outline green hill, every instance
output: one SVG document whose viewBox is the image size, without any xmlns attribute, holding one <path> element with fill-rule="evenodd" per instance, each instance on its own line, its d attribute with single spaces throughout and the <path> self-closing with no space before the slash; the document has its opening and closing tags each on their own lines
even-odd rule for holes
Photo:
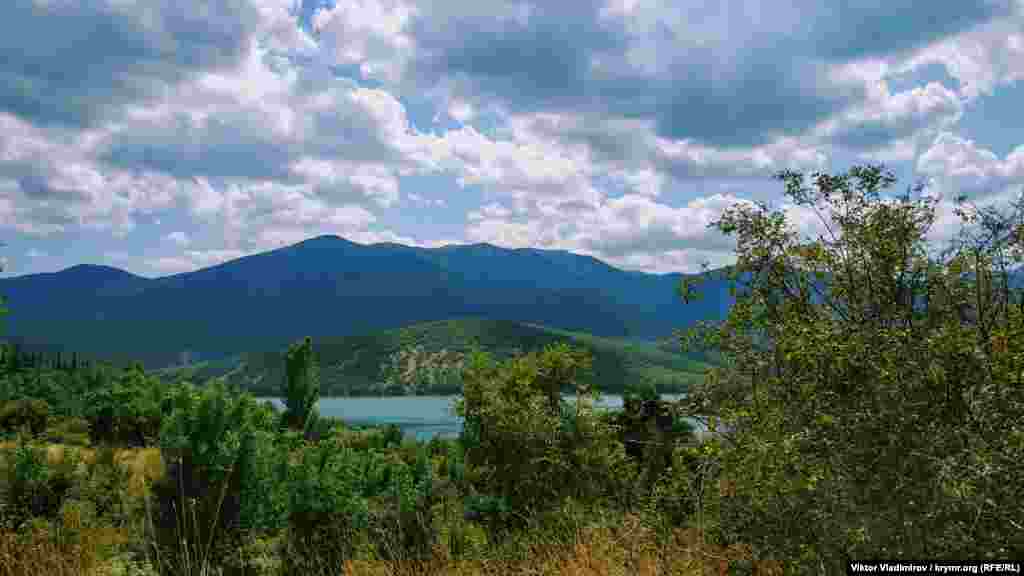
<svg viewBox="0 0 1024 576">
<path fill-rule="evenodd" d="M 399 329 L 372 332 L 364 335 L 314 338 L 314 346 L 320 365 L 322 391 L 324 396 L 354 396 L 380 394 L 378 384 L 383 380 L 382 369 L 396 352 L 418 346 L 427 352 L 469 352 L 474 342 L 499 359 L 540 349 L 549 344 L 564 342 L 587 349 L 594 359 L 593 382 L 604 393 L 620 393 L 627 382 L 651 381 L 663 393 L 684 392 L 689 384 L 701 378 L 709 365 L 698 356 L 671 351 L 665 343 L 641 343 L 623 339 L 599 337 L 584 333 L 549 328 L 539 325 L 475 318 L 463 318 L 415 324 Z M 196 382 L 223 376 L 228 382 L 259 395 L 276 396 L 283 378 L 283 350 L 240 354 L 220 361 L 205 362 L 158 371 L 166 379 L 186 378 Z M 450 384 L 420 391 L 435 394 L 458 393 L 458 387 Z"/>
</svg>

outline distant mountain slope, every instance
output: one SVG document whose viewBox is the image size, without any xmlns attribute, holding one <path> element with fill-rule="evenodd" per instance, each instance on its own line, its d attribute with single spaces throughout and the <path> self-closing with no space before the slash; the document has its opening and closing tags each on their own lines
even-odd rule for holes
<svg viewBox="0 0 1024 576">
<path fill-rule="evenodd" d="M 510 250 L 484 244 L 427 249 L 390 244 L 360 245 L 335 236 L 320 236 L 297 244 L 191 272 L 150 279 L 105 266 L 78 266 L 55 273 L 0 279 L 0 290 L 12 312 L 5 320 L 7 335 L 28 345 L 40 344 L 109 359 L 140 359 L 149 369 L 176 364 L 185 351 L 200 359 L 217 359 L 248 351 L 277 349 L 302 336 L 324 337 L 354 335 L 420 323 L 469 316 L 537 324 L 598 335 L 654 341 L 698 319 L 723 316 L 730 302 L 722 286 L 710 286 L 706 300 L 686 307 L 674 294 L 681 274 L 656 275 L 618 270 L 593 258 L 564 252 L 528 249 Z"/>
<path fill-rule="evenodd" d="M 587 349 L 594 359 L 593 382 L 604 392 L 621 392 L 624 384 L 649 379 L 663 392 L 679 392 L 702 376 L 708 365 L 695 357 L 667 351 L 652 343 L 640 343 L 513 322 L 471 318 L 417 324 L 394 330 L 381 331 L 360 335 L 314 339 L 314 348 L 321 366 L 321 385 L 325 395 L 367 395 L 380 380 L 382 366 L 386 364 L 391 354 L 405 347 L 420 346 L 431 353 L 441 350 L 468 352 L 474 342 L 499 358 L 506 358 L 518 352 L 526 353 L 556 342 L 564 342 Z M 165 379 L 188 378 L 199 382 L 224 375 L 229 382 L 258 394 L 276 396 L 283 378 L 283 350 L 242 354 L 220 361 L 164 370 L 160 372 Z"/>
</svg>

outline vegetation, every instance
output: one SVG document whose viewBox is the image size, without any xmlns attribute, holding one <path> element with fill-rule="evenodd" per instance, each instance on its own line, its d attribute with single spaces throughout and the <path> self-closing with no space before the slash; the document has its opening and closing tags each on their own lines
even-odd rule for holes
<svg viewBox="0 0 1024 576">
<path fill-rule="evenodd" d="M 706 353 L 681 353 L 674 341 L 675 350 L 669 349 L 669 343 L 642 343 L 507 321 L 466 318 L 417 324 L 400 329 L 376 332 L 364 335 L 317 339 L 314 348 L 321 370 L 321 389 L 324 396 L 351 396 L 424 394 L 447 395 L 461 393 L 460 368 L 475 345 L 499 359 L 507 359 L 526 352 L 539 351 L 550 344 L 566 343 L 587 350 L 593 358 L 593 371 L 587 375 L 593 385 L 606 393 L 621 393 L 625 382 L 652 381 L 661 393 L 681 393 L 700 378 L 710 365 L 705 361 Z M 184 379 L 203 380 L 221 377 L 236 386 L 259 396 L 279 396 L 278 384 L 284 376 L 284 354 L 277 352 L 247 354 L 229 359 L 157 371 L 166 380 Z"/>
<path fill-rule="evenodd" d="M 310 338 L 291 346 L 277 383 L 287 403 L 284 413 L 219 378 L 197 386 L 184 379 L 166 380 L 135 367 L 41 365 L 8 348 L 0 373 L 0 575 L 47 574 L 595 574 L 832 574 L 844 572 L 846 559 L 1011 559 L 1024 553 L 1022 517 L 1024 301 L 1007 282 L 1007 266 L 1024 252 L 1024 205 L 1009 216 L 964 206 L 963 218 L 978 225 L 940 256 L 930 255 L 924 238 L 935 213 L 929 198 L 882 199 L 879 195 L 894 179 L 879 167 L 866 167 L 838 176 L 816 175 L 814 191 L 794 172 L 779 175 L 793 201 L 828 211 L 829 238 L 798 239 L 782 214 L 762 205 L 737 205 L 713 225 L 737 237 L 737 264 L 728 270 L 738 298 L 727 319 L 679 334 L 684 345 L 711 347 L 722 361 L 682 401 L 663 402 L 650 378 L 622 382 L 627 401 L 621 414 L 594 409 L 596 358 L 585 348 L 556 343 L 502 358 L 475 346 L 456 362 L 434 350 L 412 348 L 387 374 L 398 386 L 454 373 L 462 387 L 457 409 L 466 421 L 460 438 L 416 442 L 392 428 L 359 430 L 316 416 L 318 362 Z M 699 442 L 682 420 L 696 414 L 718 433 Z M 688 283 L 680 288 L 685 300 L 700 296 Z M 578 402 L 563 401 L 563 390 L 575 390 Z"/>
<path fill-rule="evenodd" d="M 895 183 L 893 175 L 878 167 L 858 167 L 841 176 L 815 175 L 813 188 L 797 173 L 780 174 L 789 199 L 820 214 L 829 234 L 808 242 L 788 228 L 784 214 L 762 205 L 737 205 L 713 225 L 737 238 L 737 264 L 729 273 L 740 280 L 741 296 L 725 322 L 704 325 L 686 335 L 690 341 L 719 349 L 728 362 L 690 392 L 690 410 L 710 416 L 732 432 L 707 446 L 719 455 L 715 465 L 733 482 L 731 495 L 720 504 L 715 532 L 719 542 L 749 544 L 754 554 L 792 561 L 792 573 L 840 574 L 847 558 L 1018 559 L 1024 552 L 1024 531 L 1020 525 L 1024 452 L 1024 301 L 1010 283 L 1009 267 L 1020 263 L 1024 244 L 1024 205 L 1018 202 L 1008 216 L 993 208 L 979 209 L 959 198 L 959 213 L 967 224 L 957 241 L 936 257 L 925 239 L 935 219 L 935 198 L 922 195 L 919 185 L 897 199 L 881 199 L 880 192 Z"/>
</svg>

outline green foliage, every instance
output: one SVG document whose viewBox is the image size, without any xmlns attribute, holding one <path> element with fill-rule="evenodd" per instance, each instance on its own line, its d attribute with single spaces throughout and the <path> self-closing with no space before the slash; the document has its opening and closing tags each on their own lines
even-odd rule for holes
<svg viewBox="0 0 1024 576">
<path fill-rule="evenodd" d="M 49 442 L 77 446 L 87 446 L 91 444 L 90 437 L 90 426 L 88 421 L 84 418 L 66 417 L 59 417 L 52 420 L 49 424 L 46 431 L 46 437 Z"/>
<path fill-rule="evenodd" d="M 130 477 L 130 471 L 118 462 L 115 451 L 110 445 L 98 447 L 93 464 L 85 469 L 78 479 L 71 494 L 75 499 L 91 503 L 98 518 L 104 519 L 114 526 L 127 524 L 143 507 L 144 503 L 133 498 L 126 491 Z"/>
<path fill-rule="evenodd" d="M 4 496 L 0 502 L 0 523 L 6 529 L 16 529 L 34 517 L 53 518 L 60 507 L 68 486 L 65 476 L 54 472 L 47 463 L 45 447 L 32 445 L 25 436 L 21 436 L 11 452 L 5 466 L 3 481 L 0 492 Z"/>
<path fill-rule="evenodd" d="M 713 227 L 736 237 L 738 261 L 729 276 L 740 289 L 727 321 L 691 332 L 692 341 L 719 349 L 727 361 L 688 397 L 691 413 L 714 416 L 727 431 L 713 442 L 723 476 L 735 481 L 735 495 L 721 500 L 719 534 L 722 543 L 747 543 L 760 555 L 795 560 L 794 573 L 839 572 L 846 558 L 1004 558 L 1024 550 L 1020 529 L 1010 529 L 1022 514 L 1024 388 L 1019 384 L 1024 365 L 1024 303 L 1006 283 L 1009 258 L 1020 261 L 1022 204 L 1011 217 L 988 211 L 983 218 L 961 211 L 969 230 L 943 254 L 935 257 L 928 249 L 926 235 L 935 218 L 934 197 L 881 198 L 881 194 L 896 178 L 879 167 L 858 167 L 841 176 L 815 175 L 813 189 L 806 186 L 802 175 L 788 172 L 779 175 L 792 202 L 821 213 L 830 234 L 811 241 L 798 238 L 783 212 L 748 203 L 731 207 Z"/>
<path fill-rule="evenodd" d="M 288 451 L 275 437 L 274 433 L 258 427 L 243 437 L 238 460 L 239 488 L 239 527 L 246 531 L 271 533 L 286 527 L 289 513 L 288 472 Z"/>
<path fill-rule="evenodd" d="M 386 493 L 386 508 L 377 516 L 375 530 L 378 554 L 384 559 L 401 560 L 428 555 L 436 536 L 432 522 L 431 507 L 433 499 L 434 477 L 427 450 L 418 448 L 412 466 L 403 460 L 391 461 L 389 475 L 390 484 Z"/>
<path fill-rule="evenodd" d="M 464 354 L 443 349 L 436 352 L 427 352 L 422 345 L 405 347 L 393 353 L 381 370 L 381 393 L 388 393 L 414 395 L 420 395 L 441 390 L 457 392 L 462 386 L 461 373 L 464 362 Z"/>
<path fill-rule="evenodd" d="M 288 484 L 289 517 L 288 554 L 285 559 L 285 569 L 291 573 L 306 573 L 315 568 L 323 566 L 340 567 L 346 558 L 350 558 L 356 544 L 356 534 L 366 529 L 369 521 L 369 509 L 363 486 L 365 464 L 355 451 L 332 442 L 302 448 L 299 462 L 289 469 Z"/>
<path fill-rule="evenodd" d="M 500 363 L 495 362 L 488 354 L 479 351 L 471 355 L 466 371 L 464 395 L 457 403 L 457 412 L 466 419 L 461 441 L 466 448 L 466 460 L 479 474 L 478 491 L 504 499 L 518 518 L 532 511 L 551 508 L 567 497 L 590 501 L 618 494 L 635 479 L 635 474 L 614 431 L 595 411 L 593 405 L 598 396 L 579 375 L 589 367 L 589 357 L 562 345 Z M 578 399 L 574 406 L 563 406 L 560 390 L 576 387 Z"/>
<path fill-rule="evenodd" d="M 704 354 L 681 354 L 678 347 L 610 338 L 522 323 L 474 318 L 465 318 L 417 324 L 398 329 L 349 336 L 318 338 L 316 348 L 320 368 L 321 394 L 332 396 L 359 396 L 389 394 L 457 394 L 461 392 L 462 380 L 459 369 L 475 343 L 499 359 L 507 359 L 524 352 L 538 351 L 549 345 L 563 342 L 588 351 L 593 359 L 592 385 L 606 393 L 618 393 L 625 382 L 648 379 L 663 393 L 683 393 L 690 384 L 699 380 L 709 365 L 700 359 Z M 197 382 L 220 376 L 259 396 L 281 395 L 280 384 L 286 377 L 282 351 L 248 353 L 227 359 L 162 370 L 159 376 L 168 382 L 187 378 Z"/>
<path fill-rule="evenodd" d="M 395 424 L 388 424 L 383 428 L 381 438 L 382 443 L 379 447 L 380 450 L 388 447 L 401 445 L 404 436 L 400 427 Z"/>
<path fill-rule="evenodd" d="M 146 375 L 140 366 L 133 366 L 111 378 L 106 385 L 95 386 L 85 396 L 84 417 L 89 421 L 92 438 L 95 443 L 109 443 L 142 446 L 154 444 L 159 436 L 164 407 L 166 386 L 156 378 Z"/>
<path fill-rule="evenodd" d="M 160 445 L 168 465 L 166 477 L 152 487 L 158 506 L 153 523 L 158 546 L 166 551 L 179 550 L 183 539 L 191 543 L 191 549 L 203 551 L 200 558 L 209 558 L 210 551 L 233 541 L 239 528 L 255 530 L 280 526 L 284 511 L 281 483 L 284 475 L 282 465 L 271 447 L 269 434 L 277 428 L 273 409 L 246 394 L 231 394 L 222 381 L 215 381 L 200 390 L 188 384 L 174 386 L 168 398 L 169 415 L 164 419 L 160 434 Z M 266 496 L 253 500 L 255 493 Z"/>
<path fill-rule="evenodd" d="M 623 392 L 623 397 L 624 405 L 636 401 L 655 401 L 659 399 L 660 395 L 651 381 L 642 381 L 640 382 L 630 382 L 625 385 Z"/>
<path fill-rule="evenodd" d="M 24 431 L 34 435 L 42 434 L 46 429 L 50 410 L 46 400 L 25 398 L 17 400 L 11 400 L 0 404 L 0 432 L 7 433 L 14 433 Z"/>
<path fill-rule="evenodd" d="M 286 409 L 284 419 L 288 426 L 296 430 L 306 430 L 310 423 L 310 418 L 315 418 L 314 414 L 315 406 L 319 399 L 320 391 L 319 368 L 315 358 L 311 340 L 308 336 L 303 342 L 294 344 L 288 349 L 285 358 L 285 380 L 283 392 L 283 396 Z"/>
</svg>

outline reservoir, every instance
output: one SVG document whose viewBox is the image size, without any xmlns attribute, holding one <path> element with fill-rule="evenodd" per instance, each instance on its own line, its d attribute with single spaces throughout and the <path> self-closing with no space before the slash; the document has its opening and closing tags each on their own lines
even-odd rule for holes
<svg viewBox="0 0 1024 576">
<path fill-rule="evenodd" d="M 461 432 L 462 419 L 454 414 L 454 403 L 458 396 L 392 396 L 388 397 L 335 397 L 321 398 L 318 405 L 321 416 L 340 418 L 350 425 L 381 425 L 394 424 L 400 427 L 404 433 L 420 440 L 428 440 L 434 436 L 455 437 Z M 602 395 L 597 406 L 610 410 L 622 409 L 623 404 L 622 395 Z M 660 397 L 671 402 L 683 397 L 677 394 L 664 394 Z M 280 398 L 263 398 L 272 402 L 279 408 L 284 408 Z M 690 419 L 700 433 L 705 429 L 699 422 Z M 575 395 L 564 395 L 565 399 L 571 402 L 575 400 Z"/>
</svg>

